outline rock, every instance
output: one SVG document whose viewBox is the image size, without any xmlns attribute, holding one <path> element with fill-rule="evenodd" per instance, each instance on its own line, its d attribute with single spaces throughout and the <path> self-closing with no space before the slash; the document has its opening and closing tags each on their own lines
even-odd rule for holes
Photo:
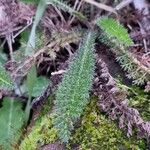
<svg viewBox="0 0 150 150">
<path fill-rule="evenodd" d="M 64 144 L 62 144 L 59 142 L 54 142 L 56 143 L 46 145 L 40 148 L 40 150 L 65 150 L 65 148 Z"/>
</svg>

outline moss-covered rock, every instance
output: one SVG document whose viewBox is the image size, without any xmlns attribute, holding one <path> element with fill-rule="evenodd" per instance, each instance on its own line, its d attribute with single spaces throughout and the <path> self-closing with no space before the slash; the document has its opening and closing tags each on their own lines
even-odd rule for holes
<svg viewBox="0 0 150 150">
<path fill-rule="evenodd" d="M 122 79 L 118 78 L 120 79 L 116 79 L 117 85 L 119 89 L 120 87 L 120 90 L 125 92 L 126 95 L 128 95 L 129 105 L 129 106 L 134 108 L 138 110 L 141 116 L 145 121 L 149 121 L 150 119 L 150 93 L 146 92 L 145 93 L 143 89 L 139 87 L 134 85 L 135 86 L 129 86 L 125 85 L 122 83 Z"/>
<path fill-rule="evenodd" d="M 43 145 L 55 142 L 57 138 L 57 130 L 52 127 L 52 119 L 50 115 L 46 115 L 42 117 L 41 117 L 35 125 L 30 132 L 25 138 L 22 142 L 19 149 L 22 150 L 35 150 L 39 147 L 43 146 Z"/>
<path fill-rule="evenodd" d="M 90 103 L 85 110 L 80 120 L 81 120 L 78 124 L 73 133 L 69 143 L 66 145 L 66 149 L 71 150 L 75 150 L 73 149 L 80 150 L 146 150 L 146 145 L 144 140 L 140 139 L 136 139 L 136 137 L 127 138 L 123 132 L 117 127 L 116 123 L 107 118 L 107 116 L 106 116 L 99 111 L 96 105 L 96 98 L 92 98 Z M 56 142 L 58 139 L 57 134 L 57 130 L 53 127 L 51 115 L 43 115 L 50 109 L 45 109 L 47 106 L 42 110 L 42 115 L 36 122 L 35 126 L 32 127 L 32 129 L 22 142 L 20 146 L 20 150 L 35 150 L 44 145 Z"/>
<path fill-rule="evenodd" d="M 128 90 L 129 94 L 129 105 L 132 107 L 136 108 L 140 113 L 141 117 L 145 120 L 149 121 L 150 119 L 150 94 L 145 92 L 141 89 L 139 87 L 133 86 L 134 87 L 130 87 Z"/>
<path fill-rule="evenodd" d="M 80 150 L 131 150 L 146 150 L 146 146 L 143 140 L 138 139 L 134 138 L 127 138 L 123 133 L 117 126 L 114 122 L 111 121 L 105 116 L 101 114 L 100 113 L 96 107 L 96 100 L 92 100 L 92 101 L 85 111 L 85 112 L 82 118 L 81 125 L 81 126 L 76 129 L 74 134 L 73 134 L 69 144 L 67 145 L 68 149 L 72 149 L 71 150 L 76 148 Z"/>
</svg>

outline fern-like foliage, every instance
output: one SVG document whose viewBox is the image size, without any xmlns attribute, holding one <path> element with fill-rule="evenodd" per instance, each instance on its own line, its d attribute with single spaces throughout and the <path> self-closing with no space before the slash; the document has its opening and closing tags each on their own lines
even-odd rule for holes
<svg viewBox="0 0 150 150">
<path fill-rule="evenodd" d="M 124 70 L 128 72 L 127 77 L 133 79 L 133 84 L 141 85 L 148 81 L 150 78 L 150 69 L 143 65 L 134 57 L 132 53 L 131 53 L 126 49 L 130 46 L 133 45 L 133 42 L 128 33 L 126 29 L 116 21 L 114 19 L 108 18 L 101 18 L 97 20 L 97 25 L 101 28 L 103 32 L 101 36 L 100 35 L 100 40 L 106 44 L 107 44 L 113 48 L 111 50 L 116 54 L 117 60 L 121 65 Z"/>
<path fill-rule="evenodd" d="M 51 43 L 55 41 L 56 43 L 54 47 L 53 48 L 49 48 L 47 45 L 47 49 L 46 51 L 52 59 L 55 59 L 58 51 L 61 49 L 59 48 L 64 48 L 70 44 L 71 43 L 78 43 L 81 39 L 83 36 L 85 31 L 83 30 L 84 31 L 80 30 L 75 29 L 68 31 L 69 32 L 59 31 L 60 32 L 56 31 L 52 32 L 52 35 L 50 39 L 51 40 L 47 39 L 45 40 L 49 42 L 47 43 Z"/>
<path fill-rule="evenodd" d="M 84 34 L 85 30 L 75 29 L 64 32 L 66 31 L 53 31 L 51 35 L 51 38 L 48 37 L 42 32 L 38 34 L 37 33 L 36 40 L 36 47 L 35 51 L 38 53 L 44 46 L 44 51 L 41 52 L 43 53 L 47 53 L 50 57 L 50 58 L 54 60 L 56 58 L 57 54 L 57 53 L 60 49 L 65 47 L 71 43 L 77 43 L 80 41 Z M 30 63 L 27 68 L 26 65 L 21 65 L 25 62 L 32 58 L 33 56 L 29 57 L 31 58 L 25 56 L 25 51 L 27 43 L 26 36 L 27 35 L 23 35 L 23 39 L 21 41 L 22 45 L 19 50 L 14 52 L 14 57 L 18 62 L 18 68 L 20 65 L 24 66 L 20 68 L 18 72 L 23 75 L 27 74 L 32 65 L 34 65 L 34 62 L 36 61 L 30 61 Z"/>
<path fill-rule="evenodd" d="M 10 75 L 9 74 L 2 65 L 1 67 L 0 65 L 0 88 L 7 89 L 7 88 L 12 89 L 13 87 L 13 82 Z"/>
<path fill-rule="evenodd" d="M 0 110 L 0 149 L 5 150 L 12 150 L 12 145 L 17 144 L 17 141 L 20 136 L 21 131 L 20 130 L 24 123 L 24 112 L 22 110 L 22 106 L 20 102 L 19 101 L 7 98 L 4 98 L 3 105 L 1 109 Z"/>
<path fill-rule="evenodd" d="M 92 85 L 92 81 L 94 72 L 95 61 L 94 63 L 94 39 L 95 39 L 92 33 L 91 32 L 86 35 L 86 37 L 83 41 L 73 60 L 70 64 L 68 70 L 64 76 L 63 79 L 56 92 L 55 111 L 54 124 L 57 129 L 58 129 L 58 133 L 60 138 L 63 142 L 68 142 L 71 132 L 70 132 L 73 128 L 73 124 L 80 116 L 83 111 L 84 108 L 88 102 L 89 95 L 89 91 Z"/>
<path fill-rule="evenodd" d="M 84 34 L 85 30 L 75 29 L 73 29 L 66 32 L 64 31 L 58 31 L 60 32 L 56 31 L 52 32 L 52 35 L 50 40 L 49 43 L 55 41 L 57 41 L 55 42 L 59 44 L 56 44 L 60 47 L 64 47 L 69 44 L 71 43 L 75 43 L 79 41 Z"/>
<path fill-rule="evenodd" d="M 133 45 L 133 41 L 132 40 L 129 36 L 128 32 L 127 31 L 123 26 L 113 19 L 111 18 L 101 18 L 97 20 L 97 23 L 100 27 L 105 33 L 105 34 L 110 40 L 114 40 L 113 42 L 117 43 L 118 41 L 118 43 L 126 46 L 130 46 Z"/>
</svg>

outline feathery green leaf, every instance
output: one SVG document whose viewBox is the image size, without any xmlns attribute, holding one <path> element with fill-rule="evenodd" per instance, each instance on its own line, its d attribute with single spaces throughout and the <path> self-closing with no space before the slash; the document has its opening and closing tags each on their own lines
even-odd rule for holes
<svg viewBox="0 0 150 150">
<path fill-rule="evenodd" d="M 115 19 L 104 17 L 106 18 L 102 17 L 104 18 L 101 18 L 97 20 L 97 24 L 104 32 L 109 39 L 111 39 L 115 40 L 115 43 L 119 42 L 119 43 L 124 45 L 126 46 L 130 46 L 134 43 L 133 42 L 129 36 L 129 35 L 126 29 L 120 24 L 118 24 L 120 23 L 114 20 Z"/>
<path fill-rule="evenodd" d="M 118 61 L 123 69 L 128 72 L 127 76 L 129 79 L 133 79 L 133 83 L 137 85 L 141 85 L 150 80 L 150 69 L 145 66 L 138 61 L 127 49 L 127 47 L 133 45 L 133 41 L 132 40 L 129 36 L 126 29 L 116 21 L 114 19 L 108 18 L 101 18 L 97 20 L 97 24 L 102 30 L 103 31 L 101 35 L 100 34 L 100 39 L 103 43 L 107 44 L 111 47 L 111 51 L 114 53 L 115 53 L 117 61 Z"/>
<path fill-rule="evenodd" d="M 94 43 L 95 37 L 94 37 L 92 32 L 91 32 L 87 34 L 75 56 L 72 62 L 70 63 L 68 71 L 65 74 L 61 83 L 58 88 L 56 92 L 55 111 L 54 123 L 55 127 L 59 130 L 59 135 L 60 139 L 64 142 L 68 142 L 71 132 L 70 132 L 73 128 L 73 124 L 80 116 L 84 108 L 88 102 L 89 95 L 89 91 L 92 85 L 92 79 L 93 79 L 95 63 L 94 58 Z"/>
</svg>

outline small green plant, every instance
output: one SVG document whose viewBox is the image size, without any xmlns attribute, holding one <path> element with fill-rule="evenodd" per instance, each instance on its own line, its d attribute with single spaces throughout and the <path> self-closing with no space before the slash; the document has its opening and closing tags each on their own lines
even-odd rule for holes
<svg viewBox="0 0 150 150">
<path fill-rule="evenodd" d="M 150 80 L 150 69 L 142 65 L 127 49 L 128 47 L 133 45 L 133 42 L 128 33 L 126 29 L 121 25 L 113 19 L 109 18 L 101 18 L 97 20 L 97 25 L 101 28 L 103 32 L 101 36 L 100 35 L 100 40 L 111 47 L 112 47 L 111 50 L 116 54 L 117 60 L 121 65 L 124 70 L 128 72 L 127 76 L 128 78 L 133 79 L 133 83 L 139 85 L 141 85 Z"/>
<path fill-rule="evenodd" d="M 27 3 L 33 3 L 33 5 L 24 4 L 17 1 L 11 5 L 7 2 L 8 8 L 0 10 L 3 16 L 10 17 L 12 27 L 9 31 L 10 35 L 5 35 L 6 31 L 0 34 L 6 36 L 6 41 L 13 40 L 21 31 L 21 39 L 25 44 L 23 45 L 20 40 L 21 45 L 20 49 L 16 51 L 11 45 L 14 41 L 8 43 L 10 50 L 10 57 L 13 52 L 13 58 L 10 62 L 11 68 L 8 62 L 8 68 L 14 70 L 11 75 L 6 71 L 4 67 L 0 67 L 0 87 L 10 94 L 14 93 L 13 96 L 20 97 L 27 102 L 23 112 L 21 103 L 11 98 L 4 98 L 0 112 L 0 119 L 2 123 L 0 125 L 0 149 L 6 149 L 11 150 L 18 140 L 22 132 L 21 128 L 29 121 L 30 112 L 35 103 L 46 97 L 56 88 L 55 83 L 49 88 L 50 83 L 48 79 L 41 76 L 41 72 L 46 75 L 50 73 L 53 81 L 53 77 L 59 79 L 58 75 L 63 73 L 62 81 L 58 86 L 55 92 L 55 96 L 54 107 L 51 106 L 52 102 L 46 106 L 42 116 L 29 132 L 20 145 L 20 150 L 32 150 L 39 149 L 42 145 L 51 143 L 59 139 L 69 147 L 76 144 L 77 148 L 85 150 L 92 149 L 110 149 L 114 150 L 121 149 L 146 149 L 145 143 L 141 140 L 135 141 L 135 139 L 126 139 L 116 125 L 109 120 L 104 115 L 100 114 L 97 110 L 95 101 L 90 103 L 90 107 L 86 108 L 87 104 L 91 101 L 90 96 L 90 91 L 100 97 L 99 93 L 106 92 L 107 99 L 103 93 L 106 104 L 102 105 L 107 108 L 109 102 L 111 112 L 118 115 L 118 110 L 123 110 L 118 107 L 116 110 L 111 107 L 117 105 L 124 97 L 120 100 L 116 99 L 120 91 L 113 94 L 110 92 L 117 90 L 110 84 L 116 84 L 108 78 L 112 78 L 108 71 L 104 63 L 104 67 L 97 65 L 95 83 L 91 90 L 93 81 L 95 68 L 95 60 L 100 63 L 101 57 L 98 53 L 95 59 L 94 44 L 96 35 L 93 33 L 95 28 L 94 22 L 97 11 L 94 7 L 99 4 L 95 1 L 95 6 L 90 6 L 82 1 L 52 0 L 21 0 Z M 132 78 L 134 83 L 138 85 L 141 85 L 150 80 L 150 69 L 142 64 L 127 48 L 135 44 L 130 37 L 127 30 L 115 20 L 107 17 L 103 17 L 98 19 L 96 23 L 102 29 L 100 40 L 111 47 L 112 52 L 116 55 L 116 59 L 127 73 L 128 78 Z M 148 118 L 149 111 L 147 103 L 148 96 L 143 96 L 143 93 L 139 94 L 131 88 L 127 88 L 130 98 L 130 105 L 140 108 L 147 104 L 147 107 L 142 108 L 141 113 Z M 132 128 L 132 119 L 127 123 L 130 113 L 125 113 L 124 121 L 128 128 Z M 141 131 L 147 129 L 145 125 L 149 126 L 142 119 L 141 130 L 138 123 L 137 129 Z M 83 37 L 83 41 L 72 60 L 72 53 L 76 50 L 77 44 Z M 14 10 L 13 19 L 7 13 L 9 6 Z M 33 24 L 30 34 L 30 29 L 25 30 L 34 16 Z M 0 55 L 0 62 L 5 65 L 8 59 Z M 76 122 L 82 126 L 72 133 Z M 109 7 L 100 4 L 106 10 L 114 10 Z M 27 13 L 27 17 L 23 15 L 26 9 L 33 13 Z M 17 85 L 15 89 L 11 76 L 12 76 Z M 70 66 L 64 73 L 64 67 L 66 65 Z M 82 36 L 86 29 L 88 33 L 84 37 Z M 15 12 L 15 8 L 25 8 Z M 102 82 L 106 79 L 108 82 L 107 84 Z M 70 61 L 65 61 L 69 56 Z M 49 114 L 52 109 L 54 114 Z M 109 83 L 112 88 L 108 89 Z M 98 11 L 98 16 L 102 13 Z M 81 14 L 86 14 L 87 18 Z M 115 97 L 113 104 L 111 101 Z M 36 5 L 38 10 L 35 11 Z M 87 8 L 88 16 L 85 9 Z M 110 76 L 101 78 L 106 75 Z M 4 44 L 2 39 L 1 44 Z M 98 82 L 98 87 L 95 86 Z M 48 110 L 49 113 L 44 112 Z M 47 64 L 49 65 L 46 69 Z"/>
<path fill-rule="evenodd" d="M 130 46 L 134 44 L 131 38 L 130 38 L 128 33 L 126 29 L 118 22 L 111 18 L 108 18 L 105 17 L 101 18 L 97 20 L 97 24 L 104 32 L 105 36 L 107 36 L 107 37 L 110 41 L 113 40 L 112 42 L 115 42 L 115 44 L 121 44 L 125 46 Z"/>
<path fill-rule="evenodd" d="M 20 101 L 19 100 L 15 100 L 11 98 L 4 98 L 3 101 L 2 107 L 0 109 L 0 149 L 7 150 L 12 150 L 12 146 L 16 144 L 17 144 L 18 141 L 20 137 L 22 132 L 21 133 L 21 128 L 23 127 L 25 119 L 25 115 L 22 109 L 22 105 Z"/>
<path fill-rule="evenodd" d="M 58 129 L 58 133 L 60 138 L 63 142 L 68 142 L 71 132 L 69 132 L 73 129 L 73 125 L 75 121 L 79 118 L 84 109 L 84 108 L 88 102 L 89 94 L 89 90 L 91 89 L 94 71 L 95 66 L 94 62 L 94 39 L 95 39 L 92 32 L 89 32 L 86 36 L 76 54 L 72 62 L 70 63 L 69 68 L 65 74 L 61 83 L 58 88 L 56 92 L 55 108 L 54 123 L 55 127 Z"/>
</svg>

